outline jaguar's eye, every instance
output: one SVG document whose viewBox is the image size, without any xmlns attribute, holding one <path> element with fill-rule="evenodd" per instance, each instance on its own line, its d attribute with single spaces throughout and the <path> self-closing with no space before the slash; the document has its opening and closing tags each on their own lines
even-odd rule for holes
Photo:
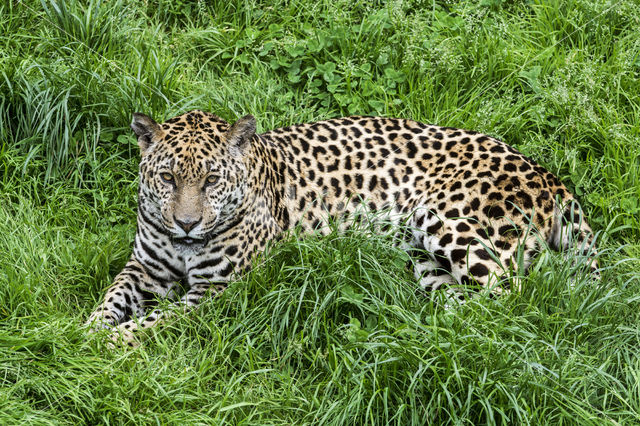
<svg viewBox="0 0 640 426">
<path fill-rule="evenodd" d="M 163 173 L 161 173 L 160 176 L 162 180 L 168 183 L 174 183 L 174 178 L 172 174 L 165 172 Z"/>
<path fill-rule="evenodd" d="M 219 177 L 217 176 L 211 175 L 206 178 L 206 185 L 212 185 L 219 181 Z"/>
</svg>

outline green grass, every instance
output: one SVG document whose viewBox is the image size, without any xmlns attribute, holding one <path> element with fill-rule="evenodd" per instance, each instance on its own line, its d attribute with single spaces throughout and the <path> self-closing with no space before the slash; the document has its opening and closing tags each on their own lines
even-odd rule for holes
<svg viewBox="0 0 640 426">
<path fill-rule="evenodd" d="M 178 1 L 16 0 L 0 7 L 0 424 L 193 423 L 295 424 L 432 423 L 475 424 L 637 424 L 640 420 L 640 168 L 640 7 L 635 1 L 446 1 L 276 0 Z M 161 120 L 197 106 L 231 120 L 250 113 L 257 117 L 259 130 L 348 114 L 380 114 L 481 131 L 503 139 L 550 169 L 577 195 L 599 236 L 603 279 L 597 284 L 575 272 L 575 265 L 556 253 L 543 253 L 523 282 L 523 290 L 497 299 L 481 297 L 448 312 L 417 292 L 404 253 L 393 247 L 389 237 L 364 230 L 320 238 L 288 238 L 257 261 L 257 267 L 195 313 L 153 333 L 139 349 L 108 351 L 99 336 L 87 336 L 81 326 L 129 255 L 135 226 L 137 148 L 128 128 L 132 111 L 144 112 Z"/>
</svg>

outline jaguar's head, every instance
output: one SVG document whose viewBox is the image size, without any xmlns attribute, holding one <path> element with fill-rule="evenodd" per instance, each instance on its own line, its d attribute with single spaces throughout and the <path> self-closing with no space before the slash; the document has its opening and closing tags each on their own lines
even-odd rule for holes
<svg viewBox="0 0 640 426">
<path fill-rule="evenodd" d="M 168 235 L 175 243 L 184 245 L 203 244 L 215 233 L 218 226 L 233 217 L 236 210 L 244 199 L 248 174 L 243 158 L 249 148 L 256 129 L 255 117 L 247 116 L 240 119 L 232 126 L 217 116 L 200 111 L 191 111 L 160 124 L 144 114 L 134 114 L 131 127 L 137 136 L 141 154 L 139 193 L 139 206 L 143 220 L 153 221 L 160 231 Z"/>
</svg>

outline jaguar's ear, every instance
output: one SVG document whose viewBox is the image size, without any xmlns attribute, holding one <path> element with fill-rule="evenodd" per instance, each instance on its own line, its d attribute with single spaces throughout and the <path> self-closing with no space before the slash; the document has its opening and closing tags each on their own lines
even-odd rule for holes
<svg viewBox="0 0 640 426">
<path fill-rule="evenodd" d="M 242 155 L 250 145 L 250 142 L 256 131 L 256 119 L 251 115 L 247 115 L 237 120 L 227 132 L 227 140 L 229 144 L 229 149 L 233 155 Z"/>
<path fill-rule="evenodd" d="M 160 136 L 162 130 L 160 125 L 151 118 L 141 113 L 134 113 L 130 127 L 138 137 L 138 144 L 142 155 L 144 155 L 153 142 L 153 138 Z"/>
</svg>

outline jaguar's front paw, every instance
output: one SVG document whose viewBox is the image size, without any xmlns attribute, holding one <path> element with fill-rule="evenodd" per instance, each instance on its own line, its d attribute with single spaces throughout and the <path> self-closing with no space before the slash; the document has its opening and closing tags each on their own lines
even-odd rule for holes
<svg viewBox="0 0 640 426">
<path fill-rule="evenodd" d="M 109 313 L 102 311 L 96 311 L 91 314 L 83 326 L 89 327 L 88 333 L 95 333 L 106 329 L 110 329 L 114 327 L 116 323 L 115 319 Z"/>
<path fill-rule="evenodd" d="M 135 332 L 137 329 L 136 324 L 132 321 L 128 321 L 115 327 L 111 327 L 112 331 L 109 335 L 108 340 L 109 338 L 108 347 L 112 349 L 118 347 L 138 347 L 140 344 L 136 337 Z"/>
</svg>

